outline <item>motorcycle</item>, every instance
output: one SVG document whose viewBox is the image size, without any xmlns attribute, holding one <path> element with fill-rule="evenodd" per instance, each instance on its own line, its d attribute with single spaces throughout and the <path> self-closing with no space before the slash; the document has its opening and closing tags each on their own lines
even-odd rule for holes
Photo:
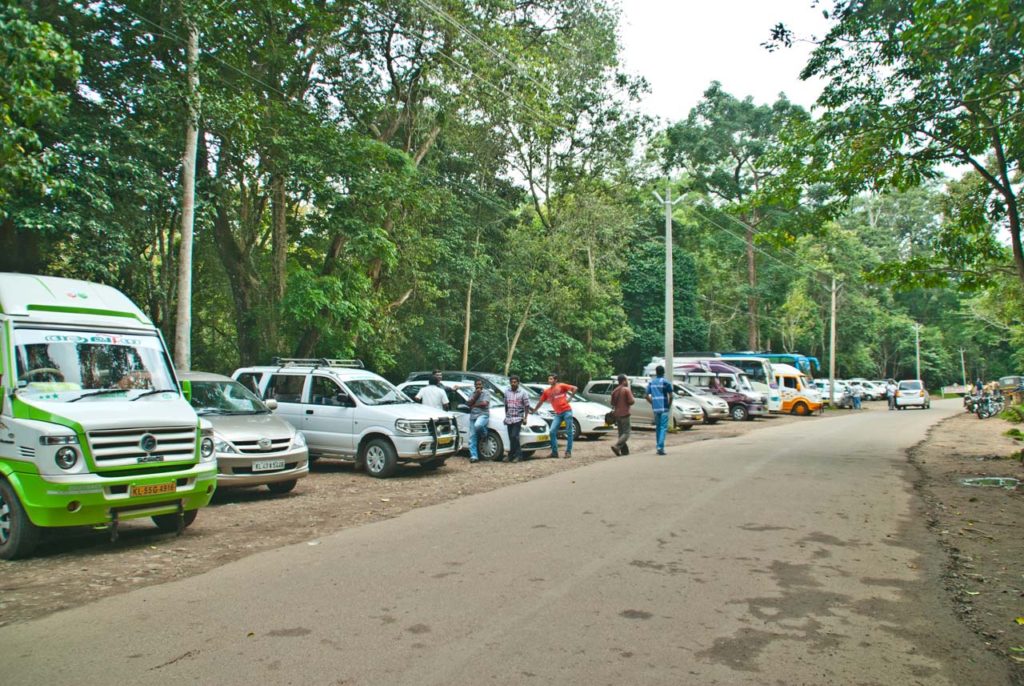
<svg viewBox="0 0 1024 686">
<path fill-rule="evenodd" d="M 977 408 L 982 396 L 979 394 L 968 393 L 963 398 L 963 405 L 965 411 L 972 414 L 976 413 Z"/>
<path fill-rule="evenodd" d="M 1004 408 L 1004 401 L 1001 395 L 986 395 L 977 402 L 975 413 L 979 419 L 987 419 L 1000 413 Z"/>
</svg>

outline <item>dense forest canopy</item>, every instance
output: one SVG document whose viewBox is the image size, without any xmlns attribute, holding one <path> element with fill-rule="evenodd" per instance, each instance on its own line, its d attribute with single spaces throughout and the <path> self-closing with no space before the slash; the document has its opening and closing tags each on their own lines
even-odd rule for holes
<svg viewBox="0 0 1024 686">
<path fill-rule="evenodd" d="M 838 283 L 838 375 L 912 377 L 919 332 L 922 376 L 932 385 L 959 381 L 963 374 L 988 378 L 1024 369 L 1024 271 L 1017 200 L 1023 153 L 1020 17 L 1010 0 L 833 2 L 831 27 L 804 71 L 827 79 L 826 91 L 810 113 L 784 99 L 762 104 L 712 83 L 686 120 L 659 124 L 640 113 L 647 84 L 621 67 L 616 3 L 604 0 L 267 0 L 84 2 L 7 2 L 0 11 L 3 77 L 0 87 L 0 269 L 86 278 L 120 287 L 148 311 L 170 341 L 175 328 L 185 138 L 190 120 L 198 129 L 192 313 L 192 366 L 222 373 L 276 356 L 361 357 L 369 367 L 397 380 L 413 369 L 466 367 L 543 378 L 550 369 L 578 382 L 619 371 L 635 373 L 663 347 L 664 216 L 653 190 L 683 198 L 674 210 L 675 350 L 765 349 L 813 354 L 827 364 L 832 279 Z M 189 90 L 188 36 L 198 35 L 198 93 Z M 776 26 L 768 47 L 781 48 L 794 37 Z M 940 174 L 953 162 L 969 169 L 955 180 Z"/>
</svg>

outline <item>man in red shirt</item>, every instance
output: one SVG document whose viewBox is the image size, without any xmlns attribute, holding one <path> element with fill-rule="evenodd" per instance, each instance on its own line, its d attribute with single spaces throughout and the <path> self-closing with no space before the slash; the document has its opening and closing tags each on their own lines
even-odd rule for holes
<svg viewBox="0 0 1024 686">
<path fill-rule="evenodd" d="M 577 391 L 577 387 L 571 385 L 558 382 L 558 375 L 551 373 L 548 377 L 549 387 L 545 389 L 533 410 L 535 414 L 544 402 L 551 402 L 554 417 L 550 429 L 550 435 L 551 457 L 558 458 L 558 445 L 557 440 L 558 430 L 564 421 L 566 427 L 567 439 L 565 458 L 571 458 L 574 434 L 572 412 L 569 396 Z"/>
</svg>

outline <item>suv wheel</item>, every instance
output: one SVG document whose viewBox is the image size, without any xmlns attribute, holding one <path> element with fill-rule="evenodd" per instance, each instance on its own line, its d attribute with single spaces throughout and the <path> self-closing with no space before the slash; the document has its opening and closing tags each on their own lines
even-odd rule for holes
<svg viewBox="0 0 1024 686">
<path fill-rule="evenodd" d="M 730 408 L 730 414 L 733 420 L 738 421 L 743 421 L 749 419 L 749 413 L 746 406 L 741 404 L 737 404 Z"/>
<path fill-rule="evenodd" d="M 267 487 L 271 493 L 278 494 L 282 494 L 287 493 L 293 490 L 297 484 L 297 479 L 291 479 L 291 480 L 269 483 Z"/>
<path fill-rule="evenodd" d="M 397 456 L 394 448 L 388 440 L 376 438 L 369 441 L 366 445 L 363 452 L 363 460 L 367 473 L 376 478 L 387 478 L 393 475 L 397 468 Z"/>
<path fill-rule="evenodd" d="M 481 459 L 491 461 L 497 461 L 502 459 L 504 450 L 502 442 L 498 434 L 493 430 L 488 430 L 486 437 L 479 442 L 478 448 Z"/>
</svg>

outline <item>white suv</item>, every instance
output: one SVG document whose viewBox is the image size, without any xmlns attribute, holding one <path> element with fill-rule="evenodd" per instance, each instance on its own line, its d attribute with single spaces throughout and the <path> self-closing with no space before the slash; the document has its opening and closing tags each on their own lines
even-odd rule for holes
<svg viewBox="0 0 1024 686">
<path fill-rule="evenodd" d="M 415 403 L 384 378 L 363 369 L 359 360 L 278 358 L 275 365 L 240 368 L 231 376 L 265 400 L 277 400 L 276 412 L 305 435 L 311 461 L 321 457 L 337 458 L 363 465 L 371 477 L 384 478 L 394 475 L 399 462 L 416 462 L 429 469 L 440 467 L 458 449 L 458 429 L 450 415 Z"/>
</svg>

